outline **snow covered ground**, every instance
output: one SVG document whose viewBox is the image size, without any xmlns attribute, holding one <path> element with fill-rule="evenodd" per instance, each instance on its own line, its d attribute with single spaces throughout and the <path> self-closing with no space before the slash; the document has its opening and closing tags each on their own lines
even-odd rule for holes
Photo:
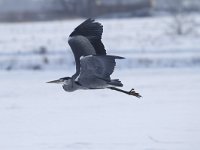
<svg viewBox="0 0 200 150">
<path fill-rule="evenodd" d="M 125 85 L 124 89 L 129 90 L 133 87 L 144 97 L 139 99 L 108 90 L 79 91 L 72 93 L 65 93 L 60 85 L 52 85 L 44 82 L 73 74 L 75 68 L 73 56 L 67 43 L 68 36 L 75 27 L 84 20 L 80 19 L 48 22 L 22 23 L 16 23 L 12 24 L 4 23 L 0 24 L 0 113 L 0 150 L 115 150 L 199 150 L 200 144 L 200 119 L 198 119 L 200 114 L 199 104 L 200 75 L 200 27 L 195 27 L 196 33 L 186 36 L 168 35 L 170 19 L 167 17 L 157 17 L 153 18 L 127 19 L 113 19 L 109 20 L 103 19 L 98 19 L 104 26 L 103 41 L 109 54 L 119 55 L 128 58 L 125 60 L 118 60 L 116 71 L 112 78 L 120 78 Z M 199 15 L 195 19 L 200 20 Z M 31 70 L 41 70 L 39 71 L 29 71 Z"/>
<path fill-rule="evenodd" d="M 194 31 L 196 31 L 194 35 L 186 36 L 169 35 L 170 30 L 172 30 L 170 26 L 173 22 L 170 17 L 151 17 L 147 18 L 109 19 L 96 19 L 104 25 L 103 41 L 106 47 L 110 52 L 119 51 L 123 50 L 123 52 L 138 51 L 156 51 L 160 50 L 167 51 L 179 51 L 187 50 L 193 48 L 192 50 L 199 50 L 200 47 L 199 40 L 200 29 L 199 26 L 194 26 Z M 75 20 L 53 21 L 49 22 L 7 23 L 0 23 L 0 32 L 2 36 L 0 36 L 0 52 L 3 53 L 23 52 L 36 51 L 41 47 L 44 47 L 50 51 L 65 51 L 70 49 L 67 42 L 69 34 L 72 32 L 75 27 L 84 21 L 84 19 L 73 19 Z M 200 20 L 200 14 L 193 17 L 199 22 Z"/>
<path fill-rule="evenodd" d="M 72 93 L 65 93 L 60 85 L 53 85 L 44 83 L 47 81 L 72 74 L 72 72 L 56 71 L 10 71 L 0 71 L 0 131 L 0 149 L 3 150 L 134 150 L 199 150 L 200 146 L 200 111 L 199 107 L 200 103 L 200 96 L 199 92 L 200 86 L 200 69 L 148 69 L 126 70 L 116 71 L 112 78 L 120 77 L 127 90 L 133 87 L 144 97 L 139 99 L 109 90 L 79 91 Z"/>
<path fill-rule="evenodd" d="M 170 17 L 150 17 L 148 18 L 118 19 L 98 19 L 97 21 L 101 22 L 104 26 L 103 41 L 109 54 L 121 55 L 128 58 L 122 66 L 137 67 L 196 67 L 200 67 L 200 26 L 193 26 L 195 33 L 184 36 L 180 36 L 168 33 L 172 30 L 170 26 L 173 22 Z M 73 62 L 73 57 L 69 46 L 67 42 L 68 36 L 77 25 L 84 21 L 83 19 L 76 19 L 72 20 L 47 22 L 21 23 L 12 23 L 14 24 L 4 23 L 0 24 L 0 70 L 25 69 L 42 69 L 69 68 Z M 195 20 L 200 21 L 200 15 L 194 15 Z"/>
</svg>

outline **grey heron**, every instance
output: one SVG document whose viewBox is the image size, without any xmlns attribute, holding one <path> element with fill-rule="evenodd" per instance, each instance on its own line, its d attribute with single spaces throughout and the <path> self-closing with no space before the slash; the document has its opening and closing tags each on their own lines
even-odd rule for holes
<svg viewBox="0 0 200 150">
<path fill-rule="evenodd" d="M 117 91 L 138 97 L 139 98 L 141 97 L 139 93 L 135 92 L 132 88 L 129 92 L 116 87 L 122 87 L 123 85 L 119 79 L 111 79 L 110 75 L 113 73 L 116 64 L 115 59 L 125 59 L 119 56 L 107 55 L 105 48 L 101 40 L 102 39 L 103 27 L 99 22 L 97 22 L 93 19 L 88 19 L 82 23 L 74 29 L 74 31 L 70 35 L 68 41 L 74 55 L 76 67 L 76 73 L 70 77 L 66 77 L 51 81 L 46 83 L 61 83 L 65 91 L 70 92 L 81 89 L 105 89 L 105 88 Z"/>
</svg>

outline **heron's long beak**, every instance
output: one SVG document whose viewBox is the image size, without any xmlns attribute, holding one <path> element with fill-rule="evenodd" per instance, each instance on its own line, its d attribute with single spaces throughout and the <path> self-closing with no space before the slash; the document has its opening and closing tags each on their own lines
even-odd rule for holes
<svg viewBox="0 0 200 150">
<path fill-rule="evenodd" d="M 62 81 L 61 82 L 59 78 L 58 80 L 55 80 L 47 82 L 45 83 L 61 83 Z"/>
</svg>

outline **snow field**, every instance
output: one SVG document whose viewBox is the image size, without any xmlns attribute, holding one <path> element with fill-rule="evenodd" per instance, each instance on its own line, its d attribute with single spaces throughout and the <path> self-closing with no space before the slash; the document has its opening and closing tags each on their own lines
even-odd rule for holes
<svg viewBox="0 0 200 150">
<path fill-rule="evenodd" d="M 197 69 L 139 69 L 135 70 L 130 70 L 116 71 L 112 78 L 120 78 L 124 84 L 124 89 L 128 90 L 134 87 L 136 91 L 140 92 L 143 98 L 139 99 L 120 93 L 114 91 L 106 90 L 79 91 L 72 93 L 67 93 L 62 89 L 61 85 L 46 84 L 45 82 L 50 80 L 60 78 L 72 73 L 63 71 L 24 71 L 0 72 L 1 80 L 0 105 L 0 149 L 7 150 L 60 150 L 65 149 L 70 150 L 74 150 L 78 149 L 87 150 L 91 149 L 96 150 L 123 150 L 121 149 L 130 150 L 134 149 L 141 150 L 198 150 L 200 146 L 200 123 L 199 116 L 200 112 L 199 107 L 200 71 Z"/>
</svg>

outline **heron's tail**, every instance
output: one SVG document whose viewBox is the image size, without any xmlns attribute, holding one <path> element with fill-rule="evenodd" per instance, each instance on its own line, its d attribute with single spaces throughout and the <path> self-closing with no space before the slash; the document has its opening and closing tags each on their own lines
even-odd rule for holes
<svg viewBox="0 0 200 150">
<path fill-rule="evenodd" d="M 123 85 L 119 79 L 114 79 L 109 82 L 108 83 L 108 84 L 113 86 L 122 87 Z"/>
</svg>

